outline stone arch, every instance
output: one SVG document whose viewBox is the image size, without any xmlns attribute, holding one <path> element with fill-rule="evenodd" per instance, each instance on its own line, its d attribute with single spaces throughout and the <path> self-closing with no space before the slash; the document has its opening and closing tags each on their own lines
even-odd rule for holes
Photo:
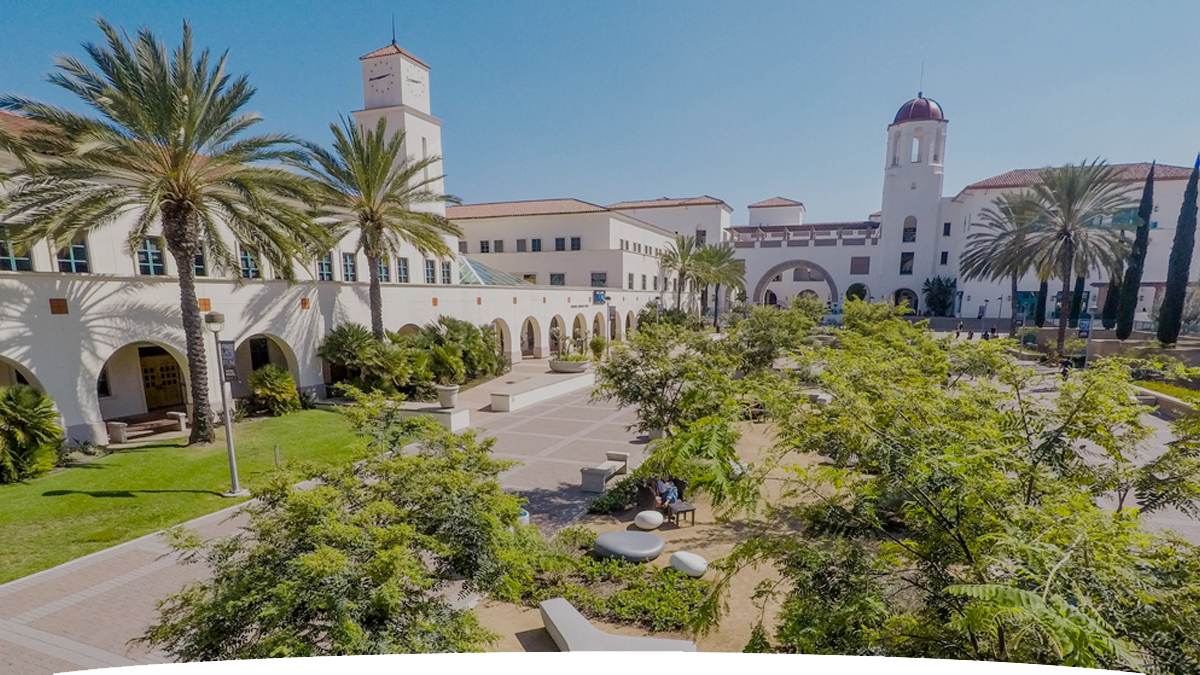
<svg viewBox="0 0 1200 675">
<path fill-rule="evenodd" d="M 916 314 L 918 311 L 918 296 L 913 290 L 906 288 L 902 288 L 895 291 L 892 298 L 894 304 L 898 305 L 902 302 L 907 302 L 908 306 L 912 313 Z"/>
<path fill-rule="evenodd" d="M 810 289 L 803 289 L 798 295 L 798 297 L 803 298 L 811 298 L 815 299 L 819 298 L 818 294 Z"/>
<path fill-rule="evenodd" d="M 594 335 L 599 335 L 608 340 L 605 317 L 603 312 L 597 312 L 593 320 L 592 333 Z"/>
<path fill-rule="evenodd" d="M 581 313 L 576 315 L 571 328 L 571 338 L 578 341 L 587 337 L 589 330 L 587 319 L 584 314 Z"/>
<path fill-rule="evenodd" d="M 777 264 L 765 272 L 755 286 L 752 302 L 763 305 L 767 288 L 774 279 L 785 271 L 799 267 L 803 267 L 820 272 L 829 287 L 832 301 L 836 301 L 839 297 L 836 284 L 831 274 L 824 268 L 817 264 L 810 261 L 797 259 Z"/>
<path fill-rule="evenodd" d="M 501 318 L 496 318 L 490 324 L 496 332 L 500 342 L 500 349 L 501 353 L 507 356 L 511 362 L 520 361 L 521 350 L 515 346 L 510 328 L 505 320 Z"/>
<path fill-rule="evenodd" d="M 551 320 L 549 331 L 549 343 L 550 349 L 553 354 L 558 354 L 562 349 L 559 336 L 560 332 L 564 338 L 569 338 L 565 321 L 561 315 L 555 315 Z"/>
<path fill-rule="evenodd" d="M 402 326 L 397 332 L 398 335 L 403 336 L 416 334 L 420 332 L 421 328 L 415 324 L 410 323 Z"/>
<path fill-rule="evenodd" d="M 0 388 L 20 384 L 25 384 L 45 393 L 44 387 L 30 370 L 17 361 L 8 357 L 0 356 Z"/>
<path fill-rule="evenodd" d="M 911 163 L 921 163 L 927 153 L 926 142 L 924 136 L 924 130 L 919 127 L 914 131 L 912 139 L 912 144 L 910 156 Z"/>
<path fill-rule="evenodd" d="M 190 412 L 190 392 L 186 357 L 180 349 L 159 341 L 141 340 L 127 343 L 111 351 L 97 375 L 96 383 L 101 419 L 108 421 L 161 415 L 173 410 Z"/>
<path fill-rule="evenodd" d="M 771 290 L 767 290 L 764 295 L 763 304 L 765 306 L 778 306 L 779 302 L 777 297 L 775 293 Z"/>
<path fill-rule="evenodd" d="M 520 338 L 520 345 L 522 356 L 527 357 L 541 358 L 544 354 L 544 341 L 541 329 L 539 324 L 535 317 L 529 316 L 523 321 Z"/>
<path fill-rule="evenodd" d="M 636 330 L 635 321 L 635 314 L 633 311 L 629 311 L 626 318 L 625 329 L 625 333 L 627 337 Z"/>
<path fill-rule="evenodd" d="M 283 338 L 275 334 L 257 333 L 246 337 L 237 344 L 235 351 L 235 359 L 240 382 L 230 383 L 231 395 L 236 398 L 251 396 L 250 378 L 254 371 L 268 364 L 275 365 L 284 368 L 292 375 L 294 381 L 298 386 L 300 379 L 300 372 L 295 352 Z"/>
<path fill-rule="evenodd" d="M 869 287 L 865 283 L 857 282 L 850 285 L 847 289 L 845 299 L 857 298 L 868 302 L 871 296 Z"/>
</svg>

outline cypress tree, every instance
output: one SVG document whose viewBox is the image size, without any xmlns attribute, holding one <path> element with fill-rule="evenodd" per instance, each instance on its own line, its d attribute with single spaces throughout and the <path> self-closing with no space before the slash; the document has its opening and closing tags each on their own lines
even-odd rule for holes
<svg viewBox="0 0 1200 675">
<path fill-rule="evenodd" d="M 1069 327 L 1073 328 L 1077 326 L 1082 311 L 1084 287 L 1085 287 L 1085 278 L 1082 276 L 1077 276 L 1073 290 L 1070 308 L 1069 321 Z"/>
<path fill-rule="evenodd" d="M 1107 289 L 1101 315 L 1102 324 L 1104 329 L 1111 329 L 1116 325 L 1117 319 L 1117 311 L 1121 297 L 1122 287 L 1114 273 L 1110 278 Z"/>
<path fill-rule="evenodd" d="M 1148 245 L 1150 222 L 1153 210 L 1153 185 L 1155 164 L 1152 163 L 1144 188 L 1138 211 L 1138 219 L 1135 237 L 1129 258 L 1128 267 L 1122 281 L 1120 296 L 1116 310 L 1116 335 L 1119 340 L 1126 340 L 1131 335 Z"/>
<path fill-rule="evenodd" d="M 1166 284 L 1158 322 L 1158 341 L 1164 345 L 1175 344 L 1181 328 L 1182 318 L 1188 283 L 1197 222 L 1197 184 L 1200 177 L 1200 156 L 1198 156 L 1186 188 L 1169 261 Z"/>
<path fill-rule="evenodd" d="M 1036 298 L 1035 311 L 1035 323 L 1038 328 L 1044 327 L 1046 316 L 1046 308 L 1048 292 L 1048 281 L 1041 281 Z"/>
</svg>

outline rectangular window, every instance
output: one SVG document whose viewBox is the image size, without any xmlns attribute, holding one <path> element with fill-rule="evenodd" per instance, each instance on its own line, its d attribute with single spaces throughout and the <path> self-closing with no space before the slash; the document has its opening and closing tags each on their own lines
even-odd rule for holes
<svg viewBox="0 0 1200 675">
<path fill-rule="evenodd" d="M 946 221 L 943 225 L 943 236 L 951 236 L 951 223 Z"/>
<path fill-rule="evenodd" d="M 591 285 L 594 287 L 605 287 L 607 283 L 607 272 L 591 272 Z"/>
<path fill-rule="evenodd" d="M 527 282 L 533 284 L 537 284 L 537 277 L 536 273 L 523 273 L 523 279 Z"/>
<path fill-rule="evenodd" d="M 32 271 L 31 258 L 27 251 L 22 257 L 16 254 L 16 249 L 9 237 L 10 235 L 7 229 L 0 227 L 0 271 Z"/>
<path fill-rule="evenodd" d="M 239 254 L 240 272 L 243 279 L 257 279 L 261 278 L 261 273 L 256 259 L 251 252 L 243 248 L 239 247 Z"/>
<path fill-rule="evenodd" d="M 850 274 L 855 275 L 865 275 L 870 273 L 870 257 L 866 256 L 860 257 L 852 257 L 850 261 Z"/>
<path fill-rule="evenodd" d="M 447 285 L 452 283 L 452 275 L 451 264 L 448 262 L 441 262 L 441 271 L 442 283 Z"/>
<path fill-rule="evenodd" d="M 672 278 L 671 281 L 671 288 L 672 292 L 677 292 L 678 288 L 678 279 L 676 278 Z"/>
<path fill-rule="evenodd" d="M 343 280 L 350 282 L 357 281 L 357 274 L 356 255 L 353 253 L 342 253 L 343 273 Z"/>
<path fill-rule="evenodd" d="M 436 264 L 435 260 L 425 259 L 425 284 L 436 284 Z"/>
<path fill-rule="evenodd" d="M 397 262 L 397 282 L 402 283 L 409 283 L 409 262 L 407 258 L 399 258 Z"/>
<path fill-rule="evenodd" d="M 79 239 L 74 243 L 60 250 L 57 259 L 59 271 L 65 273 L 87 273 L 90 271 L 88 258 L 88 252 L 85 239 Z"/>
<path fill-rule="evenodd" d="M 492 243 L 494 244 L 493 249 L 495 253 L 504 253 L 504 244 L 503 240 L 496 240 Z"/>
<path fill-rule="evenodd" d="M 486 240 L 481 240 L 479 243 L 479 253 L 490 253 L 490 242 Z"/>
<path fill-rule="evenodd" d="M 460 240 L 458 242 L 458 249 L 460 254 L 468 254 L 468 245 L 466 241 Z"/>
<path fill-rule="evenodd" d="M 905 226 L 902 233 L 902 242 L 909 243 L 916 241 L 917 231 L 915 226 L 909 227 L 910 226 Z"/>
<path fill-rule="evenodd" d="M 550 285 L 557 286 L 565 286 L 565 273 L 550 273 Z"/>
<path fill-rule="evenodd" d="M 542 240 L 539 238 L 535 238 L 531 240 L 531 252 L 542 252 Z"/>
<path fill-rule="evenodd" d="M 527 252 L 527 239 L 516 239 L 516 252 Z"/>
<path fill-rule="evenodd" d="M 381 283 L 386 283 L 391 281 L 390 276 L 390 262 L 385 258 L 381 258 L 378 263 L 379 277 Z"/>
<path fill-rule="evenodd" d="M 900 275 L 912 275 L 913 273 L 914 260 L 915 254 L 912 252 L 905 252 L 901 254 L 900 271 Z"/>
<path fill-rule="evenodd" d="M 145 238 L 137 251 L 137 257 L 140 275 L 159 276 L 166 274 L 161 241 L 155 238 Z"/>
<path fill-rule="evenodd" d="M 571 251 L 577 251 L 581 250 L 581 237 L 571 237 Z"/>
<path fill-rule="evenodd" d="M 653 280 L 653 290 L 658 292 L 659 288 L 659 277 L 656 275 Z"/>
<path fill-rule="evenodd" d="M 198 251 L 195 255 L 193 263 L 193 274 L 197 277 L 208 277 L 207 270 L 206 259 L 203 251 Z"/>
<path fill-rule="evenodd" d="M 706 243 L 706 230 L 696 230 L 696 244 L 702 244 Z"/>
<path fill-rule="evenodd" d="M 317 269 L 318 281 L 333 281 L 334 276 L 332 269 L 332 257 L 331 253 L 326 253 L 317 263 Z"/>
<path fill-rule="evenodd" d="M 948 252 L 942 251 L 940 258 L 940 265 L 948 265 Z"/>
<path fill-rule="evenodd" d="M 634 289 L 634 274 L 629 272 L 627 282 L 629 291 Z"/>
<path fill-rule="evenodd" d="M 641 290 L 647 290 L 647 275 L 643 274 L 642 276 L 641 274 Z"/>
<path fill-rule="evenodd" d="M 560 237 L 555 239 L 555 251 L 566 251 L 565 242 L 565 238 Z"/>
</svg>

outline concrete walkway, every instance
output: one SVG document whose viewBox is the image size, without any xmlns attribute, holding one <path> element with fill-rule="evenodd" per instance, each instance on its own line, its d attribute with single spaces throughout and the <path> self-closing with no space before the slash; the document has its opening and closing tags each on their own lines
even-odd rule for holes
<svg viewBox="0 0 1200 675">
<path fill-rule="evenodd" d="M 179 565 L 161 534 L 151 534 L 0 586 L 0 673 L 7 675 L 38 675 L 75 670 L 164 662 L 167 656 L 132 643 L 157 616 L 156 603 L 207 572 L 201 565 Z M 528 497 L 532 520 L 548 531 L 559 528 L 582 513 L 593 496 L 579 491 L 581 467 L 601 464 L 607 451 L 617 449 L 631 452 L 631 463 L 640 462 L 645 438 L 624 430 L 635 416 L 608 403 L 590 404 L 586 393 L 569 394 L 514 413 L 495 413 L 490 411 L 490 393 L 549 370 L 545 359 L 519 362 L 507 375 L 459 394 L 459 405 L 471 408 L 472 426 L 486 437 L 496 437 L 495 456 L 524 462 L 501 477 L 501 484 Z M 207 538 L 231 534 L 240 526 L 239 505 L 186 523 Z"/>
</svg>

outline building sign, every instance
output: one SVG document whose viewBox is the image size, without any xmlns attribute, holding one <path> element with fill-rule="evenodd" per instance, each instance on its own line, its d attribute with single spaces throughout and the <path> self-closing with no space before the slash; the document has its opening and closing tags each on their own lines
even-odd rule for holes
<svg viewBox="0 0 1200 675">
<path fill-rule="evenodd" d="M 225 382 L 238 382 L 239 380 L 236 365 L 236 345 L 234 341 L 218 341 L 222 379 Z"/>
<path fill-rule="evenodd" d="M 593 292 L 593 304 L 604 304 L 607 300 L 607 296 L 605 291 L 601 290 L 597 290 Z"/>
<path fill-rule="evenodd" d="M 614 320 L 618 318 L 617 310 L 615 306 L 609 304 L 608 309 L 608 315 L 610 320 Z"/>
<path fill-rule="evenodd" d="M 1078 323 L 1078 337 L 1081 339 L 1088 339 L 1090 331 L 1091 319 L 1080 319 Z"/>
</svg>

